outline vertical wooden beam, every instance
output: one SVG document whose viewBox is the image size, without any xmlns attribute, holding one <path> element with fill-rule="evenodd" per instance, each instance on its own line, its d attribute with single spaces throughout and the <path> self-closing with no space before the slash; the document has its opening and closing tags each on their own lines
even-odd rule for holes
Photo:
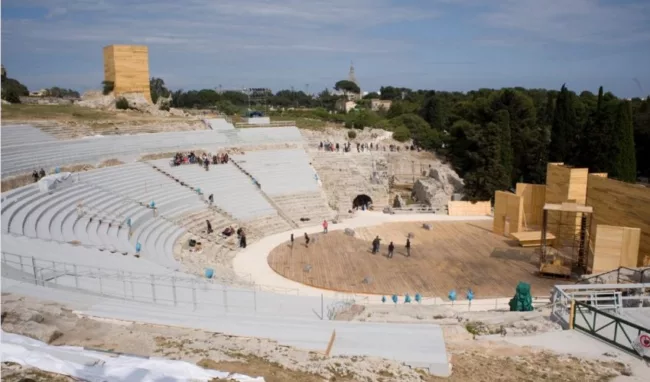
<svg viewBox="0 0 650 382">
<path fill-rule="evenodd" d="M 326 350 L 325 353 L 326 356 L 329 357 L 336 337 L 336 332 L 334 329 L 331 336 Z"/>
</svg>

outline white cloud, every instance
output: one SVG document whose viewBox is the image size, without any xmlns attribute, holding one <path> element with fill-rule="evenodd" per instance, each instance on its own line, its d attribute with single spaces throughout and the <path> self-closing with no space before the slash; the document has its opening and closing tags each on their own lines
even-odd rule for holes
<svg viewBox="0 0 650 382">
<path fill-rule="evenodd" d="M 641 2 L 636 4 L 613 2 L 608 2 L 597 0 L 500 0 L 495 2 L 496 8 L 481 15 L 480 19 L 489 27 L 523 33 L 515 38 L 520 39 L 525 38 L 546 42 L 575 43 L 620 43 L 646 41 L 650 40 L 650 6 Z"/>
<path fill-rule="evenodd" d="M 99 0 L 5 0 L 4 6 L 23 6 L 44 7 L 49 10 L 45 20 L 4 20 L 3 30 L 13 32 L 12 40 L 26 39 L 35 45 L 60 42 L 139 43 L 164 46 L 175 50 L 220 52 L 241 50 L 334 52 L 368 54 L 385 53 L 410 46 L 399 41 L 376 39 L 363 32 L 369 28 L 409 20 L 432 18 L 438 14 L 429 6 L 418 8 L 395 5 L 389 0 L 309 0 L 245 0 L 237 1 L 189 0 L 179 1 L 165 0 L 132 2 L 128 0 L 103 1 Z M 66 15 L 76 17 L 58 18 L 54 16 Z"/>
</svg>

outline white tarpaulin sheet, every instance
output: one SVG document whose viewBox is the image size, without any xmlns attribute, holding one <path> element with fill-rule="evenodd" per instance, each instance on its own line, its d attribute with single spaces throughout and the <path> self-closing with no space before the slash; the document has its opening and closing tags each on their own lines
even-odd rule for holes
<svg viewBox="0 0 650 382">
<path fill-rule="evenodd" d="M 41 192 L 46 192 L 67 187 L 73 184 L 73 179 L 75 178 L 71 172 L 66 172 L 62 173 L 49 175 L 42 178 L 38 181 L 38 185 Z"/>
<path fill-rule="evenodd" d="M 250 377 L 243 375 L 205 369 L 187 362 L 171 360 L 122 356 L 115 356 L 105 353 L 89 351 L 80 347 L 62 346 L 52 346 L 27 337 L 2 331 L 1 345 L 0 349 L 2 362 L 12 362 L 50 372 L 66 375 L 88 381 L 107 382 L 127 381 L 140 382 L 208 381 L 214 378 L 230 379 L 243 382 L 264 382 L 264 377 Z"/>
</svg>

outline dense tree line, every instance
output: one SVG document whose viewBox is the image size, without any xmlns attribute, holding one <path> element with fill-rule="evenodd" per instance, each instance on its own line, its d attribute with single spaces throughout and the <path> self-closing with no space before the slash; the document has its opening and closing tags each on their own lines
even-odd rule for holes
<svg viewBox="0 0 650 382">
<path fill-rule="evenodd" d="M 377 127 L 393 131 L 395 139 L 402 141 L 413 139 L 416 144 L 448 159 L 466 182 L 466 194 L 471 199 L 490 199 L 495 190 L 513 188 L 516 182 L 544 183 L 548 161 L 563 162 L 571 166 L 588 167 L 591 172 L 607 172 L 610 177 L 633 183 L 639 176 L 650 177 L 650 99 L 621 100 L 601 88 L 597 95 L 587 91 L 577 94 L 564 85 L 558 90 L 513 88 L 495 89 L 481 89 L 465 93 L 410 89 L 401 87 L 382 86 L 379 92 L 369 94 L 357 102 L 357 108 L 348 114 L 336 113 L 335 102 L 345 96 L 325 90 L 313 96 L 302 91 L 284 90 L 272 93 L 250 95 L 239 91 L 220 92 L 210 89 L 170 92 L 172 106 L 184 108 L 215 108 L 227 114 L 240 113 L 247 109 L 272 108 L 286 117 L 305 117 L 340 123 L 349 128 Z M 336 83 L 334 89 L 344 93 L 359 92 L 358 85 L 344 79 Z M 370 111 L 370 100 L 374 98 L 393 101 L 390 110 Z"/>
<path fill-rule="evenodd" d="M 56 87 L 51 87 L 53 88 L 45 89 L 45 93 L 44 95 L 49 97 L 66 98 L 79 98 L 80 96 L 79 92 L 76 91 L 72 89 L 68 89 Z"/>
<path fill-rule="evenodd" d="M 8 77 L 5 69 L 3 65 L 1 72 L 1 97 L 2 99 L 12 103 L 20 103 L 20 96 L 28 96 L 29 92 L 26 86 L 25 86 L 17 80 Z"/>
</svg>

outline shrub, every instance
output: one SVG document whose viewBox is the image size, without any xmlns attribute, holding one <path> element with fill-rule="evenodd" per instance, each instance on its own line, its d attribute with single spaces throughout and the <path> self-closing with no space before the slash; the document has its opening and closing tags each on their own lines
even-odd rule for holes
<svg viewBox="0 0 650 382">
<path fill-rule="evenodd" d="M 166 111 L 170 111 L 170 105 L 167 103 L 162 103 L 159 107 L 160 110 Z"/>
<path fill-rule="evenodd" d="M 395 130 L 393 134 L 393 139 L 400 142 L 404 142 L 410 139 L 411 135 L 409 130 L 406 126 L 402 125 L 399 125 Z"/>
<path fill-rule="evenodd" d="M 349 129 L 352 128 L 353 128 L 353 122 L 349 120 L 346 120 L 344 124 L 345 127 Z"/>
<path fill-rule="evenodd" d="M 114 89 L 114 82 L 110 81 L 104 81 L 102 82 L 103 88 L 103 95 L 107 95 L 113 91 Z"/>
<path fill-rule="evenodd" d="M 129 109 L 129 105 L 128 100 L 122 97 L 120 97 L 116 102 L 116 108 L 121 110 L 125 110 Z"/>
<path fill-rule="evenodd" d="M 3 94 L 3 99 L 13 104 L 21 103 L 18 93 L 13 89 L 10 89 Z"/>
<path fill-rule="evenodd" d="M 356 131 L 352 130 L 349 130 L 347 133 L 348 138 L 353 139 L 354 139 L 358 136 L 357 135 Z"/>
</svg>

